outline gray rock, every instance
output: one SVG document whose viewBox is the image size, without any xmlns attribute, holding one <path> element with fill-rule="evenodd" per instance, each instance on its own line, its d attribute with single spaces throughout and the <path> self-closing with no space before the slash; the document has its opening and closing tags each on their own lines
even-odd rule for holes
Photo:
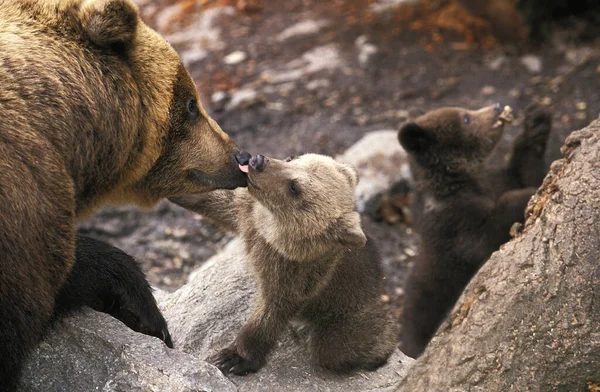
<svg viewBox="0 0 600 392">
<path fill-rule="evenodd" d="M 227 17 L 233 17 L 236 13 L 235 8 L 229 7 L 219 7 L 206 9 L 193 23 L 165 37 L 172 45 L 185 45 L 193 43 L 202 42 L 206 44 L 204 48 L 210 51 L 219 50 L 223 50 L 226 46 L 221 37 L 222 23 L 219 23 L 220 18 Z"/>
<path fill-rule="evenodd" d="M 293 25 L 287 28 L 283 31 L 277 36 L 277 40 L 281 42 L 289 39 L 304 36 L 312 35 L 318 33 L 321 29 L 329 24 L 329 22 L 322 20 L 318 21 L 312 20 L 304 20 Z"/>
<path fill-rule="evenodd" d="M 270 83 L 275 84 L 299 80 L 311 74 L 324 70 L 330 70 L 340 68 L 343 64 L 338 46 L 335 43 L 322 46 L 316 47 L 306 52 L 299 58 L 287 63 L 281 70 L 266 70 L 261 75 L 262 79 Z"/>
<path fill-rule="evenodd" d="M 359 211 L 363 211 L 366 201 L 375 195 L 388 189 L 394 183 L 402 179 L 411 180 L 410 168 L 407 154 L 398 142 L 397 131 L 389 130 L 381 130 L 368 133 L 336 159 L 341 162 L 353 164 L 359 170 L 359 183 L 356 189 L 357 206 Z"/>
<path fill-rule="evenodd" d="M 370 11 L 376 13 L 381 14 L 386 13 L 400 6 L 418 3 L 421 0 L 375 0 L 370 6 Z"/>
<path fill-rule="evenodd" d="M 206 360 L 231 343 L 249 315 L 256 287 L 250 272 L 245 264 L 245 256 L 242 241 L 235 238 L 223 251 L 209 260 L 196 272 L 190 276 L 189 283 L 176 292 L 161 298 L 160 305 L 169 324 L 176 347 Z M 311 364 L 310 357 L 302 340 L 290 332 L 283 336 L 263 369 L 256 373 L 243 377 L 231 376 L 239 391 L 295 391 L 299 392 L 328 391 L 391 391 L 403 378 L 412 360 L 397 350 L 390 359 L 387 365 L 374 372 L 359 372 L 345 377 L 333 375 L 317 368 Z"/>
<path fill-rule="evenodd" d="M 218 90 L 211 95 L 211 101 L 215 110 L 222 110 L 224 107 L 229 98 L 229 96 L 228 92 L 222 90 Z"/>
<path fill-rule="evenodd" d="M 358 54 L 359 63 L 363 66 L 366 66 L 374 55 L 378 53 L 378 48 L 374 45 L 368 42 L 368 37 L 364 35 L 360 35 L 355 41 L 355 45 L 357 48 L 359 53 Z"/>
<path fill-rule="evenodd" d="M 521 64 L 525 66 L 530 73 L 537 73 L 541 72 L 543 64 L 542 65 L 542 60 L 539 56 L 533 55 L 529 54 L 531 55 L 528 55 L 522 56 L 520 60 Z"/>
<path fill-rule="evenodd" d="M 229 102 L 226 106 L 226 110 L 232 110 L 238 108 L 247 108 L 252 106 L 260 102 L 263 98 L 259 95 L 257 91 L 251 88 L 243 88 L 232 93 L 231 98 Z"/>
<path fill-rule="evenodd" d="M 168 348 L 158 339 L 133 332 L 120 322 L 108 315 L 89 310 L 66 319 L 50 332 L 43 342 L 39 345 L 26 365 L 19 392 L 87 392 L 92 391 L 115 392 L 199 392 L 204 391 L 225 392 L 236 391 L 235 386 L 223 376 L 217 368 L 188 354 Z"/>
<path fill-rule="evenodd" d="M 223 58 L 223 62 L 226 64 L 231 65 L 235 65 L 240 63 L 246 60 L 247 56 L 246 52 L 237 50 L 227 55 Z"/>
</svg>

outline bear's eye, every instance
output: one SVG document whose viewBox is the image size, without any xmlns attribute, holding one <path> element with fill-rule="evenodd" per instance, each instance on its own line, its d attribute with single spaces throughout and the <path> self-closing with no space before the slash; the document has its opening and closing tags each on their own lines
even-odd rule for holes
<svg viewBox="0 0 600 392">
<path fill-rule="evenodd" d="M 289 189 L 292 194 L 297 194 L 299 190 L 297 184 L 293 181 L 289 183 Z"/>
<path fill-rule="evenodd" d="M 471 119 L 470 115 L 466 114 L 463 118 L 463 122 L 466 124 L 470 124 L 471 123 Z"/>
<path fill-rule="evenodd" d="M 187 109 L 189 114 L 193 116 L 197 116 L 198 112 L 198 104 L 196 99 L 194 98 L 190 98 L 187 103 Z"/>
</svg>

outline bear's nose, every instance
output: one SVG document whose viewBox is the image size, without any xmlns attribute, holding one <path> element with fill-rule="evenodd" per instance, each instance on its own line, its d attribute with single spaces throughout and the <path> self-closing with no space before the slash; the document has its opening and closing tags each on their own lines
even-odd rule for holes
<svg viewBox="0 0 600 392">
<path fill-rule="evenodd" d="M 244 166 L 248 165 L 251 158 L 251 156 L 248 152 L 242 151 L 237 151 L 234 156 L 238 164 Z"/>
<path fill-rule="evenodd" d="M 494 106 L 494 111 L 498 113 L 498 114 L 502 113 L 503 109 L 502 105 L 500 103 L 496 103 Z"/>
<path fill-rule="evenodd" d="M 265 165 L 269 162 L 268 158 L 267 158 L 262 155 L 258 154 L 250 160 L 249 165 L 254 169 L 260 172 L 264 170 Z"/>
</svg>

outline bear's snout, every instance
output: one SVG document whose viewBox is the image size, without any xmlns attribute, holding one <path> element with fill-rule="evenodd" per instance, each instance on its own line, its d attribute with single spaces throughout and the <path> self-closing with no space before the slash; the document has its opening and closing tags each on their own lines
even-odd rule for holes
<svg viewBox="0 0 600 392">
<path fill-rule="evenodd" d="M 252 157 L 248 152 L 242 151 L 236 151 L 234 155 L 236 160 L 238 164 L 244 166 L 248 165 L 250 160 Z"/>
<path fill-rule="evenodd" d="M 259 154 L 254 157 L 250 159 L 249 164 L 252 168 L 259 172 L 262 172 L 267 164 L 269 163 L 269 159 Z"/>
</svg>

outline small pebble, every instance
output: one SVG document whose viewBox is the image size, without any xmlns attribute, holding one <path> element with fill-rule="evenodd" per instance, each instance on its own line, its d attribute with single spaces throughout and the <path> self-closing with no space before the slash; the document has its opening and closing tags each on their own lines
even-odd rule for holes
<svg viewBox="0 0 600 392">
<path fill-rule="evenodd" d="M 511 98 L 519 98 L 521 96 L 521 92 L 517 89 L 510 89 L 508 93 Z"/>
<path fill-rule="evenodd" d="M 584 102 L 580 101 L 576 103 L 576 106 L 577 110 L 581 111 L 586 110 L 587 106 L 588 105 Z"/>
<path fill-rule="evenodd" d="M 247 59 L 247 55 L 245 52 L 241 51 L 234 51 L 228 55 L 223 58 L 224 63 L 230 65 L 234 65 L 242 62 Z"/>
<path fill-rule="evenodd" d="M 481 90 L 481 94 L 485 96 L 487 96 L 492 95 L 496 93 L 496 88 L 490 85 L 485 85 Z"/>
<path fill-rule="evenodd" d="M 416 255 L 415 249 L 414 251 L 412 248 L 408 248 L 406 249 L 405 249 L 404 253 L 409 256 L 412 257 Z"/>
<path fill-rule="evenodd" d="M 520 61 L 522 65 L 524 65 L 530 73 L 537 73 L 541 72 L 542 68 L 542 61 L 540 57 L 533 55 L 526 55 L 522 57 L 521 57 Z"/>
</svg>

